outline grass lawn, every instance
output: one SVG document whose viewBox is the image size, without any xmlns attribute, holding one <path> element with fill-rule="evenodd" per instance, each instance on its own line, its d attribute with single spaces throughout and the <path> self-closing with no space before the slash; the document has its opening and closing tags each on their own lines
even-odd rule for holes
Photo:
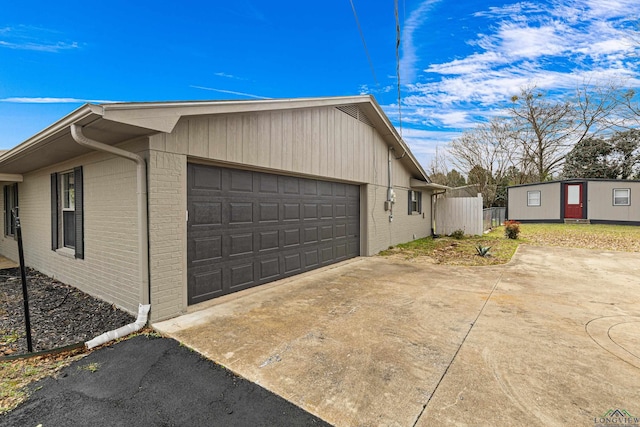
<svg viewBox="0 0 640 427">
<path fill-rule="evenodd" d="M 574 224 L 520 224 L 521 234 L 515 241 L 504 236 L 504 227 L 499 227 L 482 236 L 464 236 L 461 240 L 450 237 L 443 237 L 435 239 L 429 237 L 398 245 L 387 250 L 380 252 L 381 256 L 394 257 L 407 260 L 430 262 L 441 264 L 474 266 L 504 264 L 510 260 L 519 244 L 523 243 L 542 246 L 557 246 L 603 250 L 640 252 L 640 227 L 633 226 Z M 490 246 L 489 256 L 483 257 L 477 255 L 476 246 Z"/>
</svg>

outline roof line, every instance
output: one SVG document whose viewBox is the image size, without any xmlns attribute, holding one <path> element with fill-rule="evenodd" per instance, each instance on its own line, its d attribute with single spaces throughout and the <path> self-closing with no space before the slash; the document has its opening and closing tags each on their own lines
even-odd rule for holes
<svg viewBox="0 0 640 427">
<path fill-rule="evenodd" d="M 0 163 L 5 159 L 18 155 L 28 150 L 33 146 L 38 144 L 45 139 L 69 127 L 71 124 L 88 117 L 92 115 L 101 115 L 97 105 L 89 104 L 85 104 L 83 105 L 64 117 L 26 140 L 18 145 L 8 150 L 0 155 Z"/>
</svg>

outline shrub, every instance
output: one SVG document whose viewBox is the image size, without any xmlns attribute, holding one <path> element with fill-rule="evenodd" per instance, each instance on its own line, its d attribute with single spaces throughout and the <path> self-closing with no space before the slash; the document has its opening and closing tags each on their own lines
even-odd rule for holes
<svg viewBox="0 0 640 427">
<path fill-rule="evenodd" d="M 455 239 L 459 240 L 463 238 L 465 233 L 464 230 L 458 229 L 451 233 L 450 236 Z"/>
<path fill-rule="evenodd" d="M 516 221 L 508 220 L 509 221 L 505 221 L 505 236 L 509 238 L 510 239 L 517 239 L 520 233 L 520 223 Z"/>
</svg>

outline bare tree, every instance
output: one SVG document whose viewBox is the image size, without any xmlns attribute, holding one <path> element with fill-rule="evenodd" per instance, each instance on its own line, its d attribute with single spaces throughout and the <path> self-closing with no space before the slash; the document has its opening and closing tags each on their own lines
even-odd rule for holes
<svg viewBox="0 0 640 427">
<path fill-rule="evenodd" d="M 468 175 L 469 182 L 478 186 L 478 191 L 482 193 L 485 203 L 490 206 L 493 202 L 496 194 L 494 177 L 505 175 L 506 170 L 513 165 L 516 155 L 515 151 L 516 147 L 513 142 L 514 138 L 509 122 L 500 118 L 494 118 L 490 122 L 481 124 L 474 129 L 465 132 L 459 137 L 450 142 L 449 149 L 452 164 Z"/>
<path fill-rule="evenodd" d="M 622 117 L 618 114 L 622 105 L 620 91 L 614 84 L 594 85 L 586 81 L 582 86 L 577 88 L 573 99 L 555 100 L 543 93 L 534 86 L 522 88 L 520 95 L 511 97 L 513 104 L 508 110 L 509 118 L 513 124 L 515 141 L 520 147 L 520 157 L 519 162 L 523 170 L 536 176 L 538 181 L 548 180 L 560 172 L 566 156 L 572 147 L 588 137 L 592 138 L 619 128 L 622 123 Z"/>
</svg>

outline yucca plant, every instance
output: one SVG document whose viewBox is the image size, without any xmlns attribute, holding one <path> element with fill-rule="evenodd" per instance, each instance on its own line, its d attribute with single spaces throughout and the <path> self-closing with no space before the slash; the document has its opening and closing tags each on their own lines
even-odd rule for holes
<svg viewBox="0 0 640 427">
<path fill-rule="evenodd" d="M 488 246 L 477 245 L 476 248 L 477 255 L 482 256 L 480 257 L 485 257 L 489 255 L 490 255 L 489 251 L 491 248 L 492 247 Z"/>
</svg>

